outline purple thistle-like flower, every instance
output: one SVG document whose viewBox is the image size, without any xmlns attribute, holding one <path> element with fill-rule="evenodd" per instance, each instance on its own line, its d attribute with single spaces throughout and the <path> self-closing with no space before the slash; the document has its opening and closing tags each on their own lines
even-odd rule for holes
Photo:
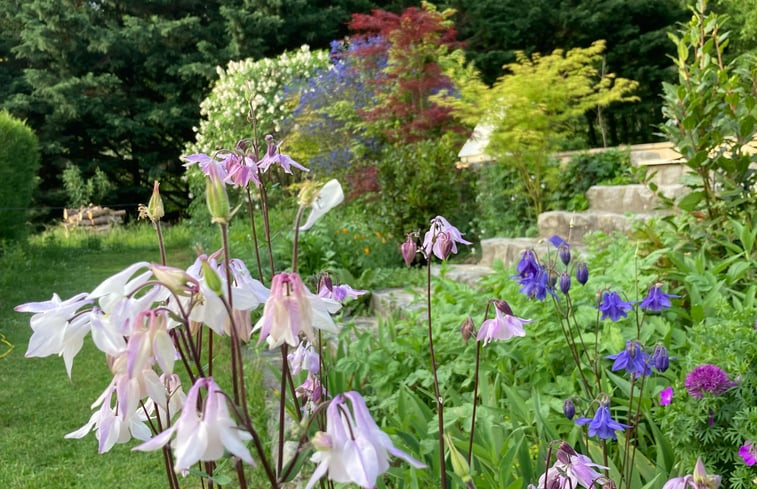
<svg viewBox="0 0 757 489">
<path fill-rule="evenodd" d="M 588 423 L 589 425 L 588 432 L 589 436 L 596 436 L 602 439 L 609 439 L 618 440 L 615 431 L 630 428 L 630 426 L 620 423 L 612 419 L 609 408 L 609 402 L 601 402 L 595 414 L 594 418 L 588 418 L 582 417 L 575 420 L 576 424 L 582 426 Z"/>
<path fill-rule="evenodd" d="M 602 313 L 601 319 L 603 320 L 609 317 L 613 322 L 617 321 L 622 317 L 627 317 L 627 311 L 632 309 L 632 302 L 623 301 L 616 292 L 607 291 L 603 294 L 601 303 L 599 309 Z"/>
<path fill-rule="evenodd" d="M 624 369 L 630 376 L 646 376 L 651 375 L 650 360 L 650 355 L 643 351 L 640 342 L 628 340 L 626 344 L 626 348 L 622 351 L 616 354 L 607 356 L 606 358 L 615 360 L 612 367 L 612 371 Z"/>
<path fill-rule="evenodd" d="M 670 298 L 677 298 L 681 296 L 663 293 L 661 289 L 661 284 L 657 284 L 649 289 L 648 295 L 646 297 L 640 304 L 641 308 L 651 311 L 657 312 L 661 310 L 671 307 Z"/>
<path fill-rule="evenodd" d="M 695 367 L 687 376 L 685 382 L 685 386 L 691 397 L 700 398 L 704 397 L 704 393 L 710 393 L 714 395 L 721 395 L 737 384 L 730 380 L 727 373 L 717 366 L 709 364 L 706 364 Z"/>
<path fill-rule="evenodd" d="M 741 457 L 746 465 L 751 467 L 757 463 L 757 448 L 751 441 L 747 441 L 745 444 L 740 447 L 738 452 L 740 457 Z"/>
</svg>

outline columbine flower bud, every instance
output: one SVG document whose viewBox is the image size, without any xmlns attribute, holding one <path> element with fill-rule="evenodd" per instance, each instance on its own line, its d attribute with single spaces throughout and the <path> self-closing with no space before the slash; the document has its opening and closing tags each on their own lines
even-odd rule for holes
<svg viewBox="0 0 757 489">
<path fill-rule="evenodd" d="M 417 251 L 417 245 L 414 240 L 411 234 L 408 234 L 407 239 L 401 246 L 401 250 L 402 256 L 406 264 L 406 266 L 410 266 L 414 259 L 415 255 Z"/>
<path fill-rule="evenodd" d="M 559 279 L 559 287 L 563 294 L 568 295 L 569 290 L 571 285 L 571 278 L 567 272 L 561 272 Z"/>
<path fill-rule="evenodd" d="M 208 165 L 208 175 L 206 179 L 206 195 L 207 205 L 212 218 L 212 222 L 217 223 L 224 224 L 228 223 L 230 216 L 230 205 L 228 195 L 226 191 L 226 187 L 216 165 Z"/>
<path fill-rule="evenodd" d="M 669 358 L 667 350 L 664 345 L 658 344 L 655 348 L 652 357 L 652 362 L 655 368 L 660 372 L 664 372 L 668 369 L 669 365 Z"/>
<path fill-rule="evenodd" d="M 327 290 L 330 292 L 334 291 L 333 290 L 333 283 L 328 273 L 326 273 L 321 277 L 320 282 L 318 288 L 319 291 L 325 288 Z"/>
<path fill-rule="evenodd" d="M 218 274 L 214 268 L 209 264 L 207 260 L 202 260 L 202 273 L 206 283 L 212 292 L 219 296 L 223 296 L 223 287 L 222 282 Z"/>
<path fill-rule="evenodd" d="M 558 461 L 564 464 L 571 464 L 571 458 L 576 457 L 577 453 L 572 446 L 562 440 L 559 445 L 556 453 L 556 457 Z M 566 403 L 571 400 L 570 399 L 566 400 Z M 572 400 L 571 403 L 572 406 Z"/>
<path fill-rule="evenodd" d="M 564 244 L 558 248 L 558 255 L 561 261 L 567 266 L 569 263 L 571 259 L 571 255 L 570 248 L 568 245 Z"/>
<path fill-rule="evenodd" d="M 572 420 L 575 415 L 575 405 L 572 399 L 570 398 L 569 398 L 564 401 L 563 406 L 563 412 L 566 417 L 570 420 Z"/>
<path fill-rule="evenodd" d="M 443 260 L 447 258 L 451 254 L 453 246 L 452 240 L 448 232 L 440 232 L 436 239 L 439 241 L 441 258 Z"/>
<path fill-rule="evenodd" d="M 589 274 L 587 266 L 585 263 L 581 262 L 576 267 L 576 279 L 581 285 L 585 285 L 587 283 Z"/>
<path fill-rule="evenodd" d="M 159 220 L 165 215 L 164 210 L 163 203 L 159 191 L 159 182 L 155 180 L 154 185 L 153 192 L 147 206 L 147 215 L 153 223 Z"/>
<path fill-rule="evenodd" d="M 514 315 L 512 310 L 508 303 L 506 301 L 497 299 L 493 301 L 494 305 L 498 310 L 504 314 L 506 314 L 512 316 Z"/>
<path fill-rule="evenodd" d="M 476 329 L 473 320 L 469 315 L 461 326 L 461 334 L 463 338 L 466 342 L 472 337 L 476 335 Z"/>
<path fill-rule="evenodd" d="M 191 276 L 184 270 L 175 267 L 165 266 L 153 263 L 149 266 L 153 274 L 158 281 L 167 287 L 177 295 L 184 296 L 199 290 L 199 285 L 196 279 Z"/>
</svg>

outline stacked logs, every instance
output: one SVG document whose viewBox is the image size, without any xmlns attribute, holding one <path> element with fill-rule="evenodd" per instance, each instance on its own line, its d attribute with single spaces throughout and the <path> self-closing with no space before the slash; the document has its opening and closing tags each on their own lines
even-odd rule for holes
<svg viewBox="0 0 757 489">
<path fill-rule="evenodd" d="M 63 216 L 63 226 L 68 230 L 76 228 L 82 228 L 97 231 L 105 231 L 110 229 L 113 225 L 122 224 L 126 211 L 124 210 L 115 210 L 104 207 L 90 205 L 76 209 L 64 209 Z"/>
</svg>

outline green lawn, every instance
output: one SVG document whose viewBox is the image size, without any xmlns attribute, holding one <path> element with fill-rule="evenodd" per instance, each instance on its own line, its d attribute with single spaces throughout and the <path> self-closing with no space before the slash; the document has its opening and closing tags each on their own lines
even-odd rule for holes
<svg viewBox="0 0 757 489">
<path fill-rule="evenodd" d="M 129 452 L 134 442 L 118 446 L 102 456 L 97 453 L 97 441 L 92 432 L 81 440 L 63 439 L 65 434 L 75 430 L 87 422 L 91 414 L 90 406 L 112 379 L 102 353 L 95 349 L 88 337 L 83 348 L 74 361 L 72 380 L 68 378 L 61 358 L 24 358 L 31 331 L 29 324 L 30 314 L 15 313 L 13 307 L 23 302 L 48 300 L 55 291 L 64 299 L 83 291 L 89 291 L 106 277 L 139 260 L 159 261 L 157 249 L 149 240 L 149 228 L 135 233 L 142 236 L 142 241 L 129 242 L 127 235 L 102 238 L 63 237 L 59 233 L 48 239 L 33 238 L 29 246 L 8 248 L 0 261 L 0 330 L 15 347 L 0 363 L 0 485 L 4 488 L 146 488 L 166 486 L 160 453 Z M 192 259 L 193 253 L 188 234 L 171 239 L 169 231 L 170 261 L 185 267 Z"/>
</svg>

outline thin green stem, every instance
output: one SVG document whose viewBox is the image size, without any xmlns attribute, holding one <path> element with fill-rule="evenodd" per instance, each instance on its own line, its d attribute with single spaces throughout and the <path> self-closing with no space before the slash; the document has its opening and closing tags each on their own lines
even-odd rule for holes
<svg viewBox="0 0 757 489">
<path fill-rule="evenodd" d="M 259 280 L 263 283 L 264 278 L 258 244 L 255 220 L 254 213 L 254 208 L 252 199 L 252 195 L 248 185 L 246 188 L 248 207 L 248 211 L 250 216 L 251 226 L 251 231 L 252 235 L 258 273 Z"/>
</svg>

